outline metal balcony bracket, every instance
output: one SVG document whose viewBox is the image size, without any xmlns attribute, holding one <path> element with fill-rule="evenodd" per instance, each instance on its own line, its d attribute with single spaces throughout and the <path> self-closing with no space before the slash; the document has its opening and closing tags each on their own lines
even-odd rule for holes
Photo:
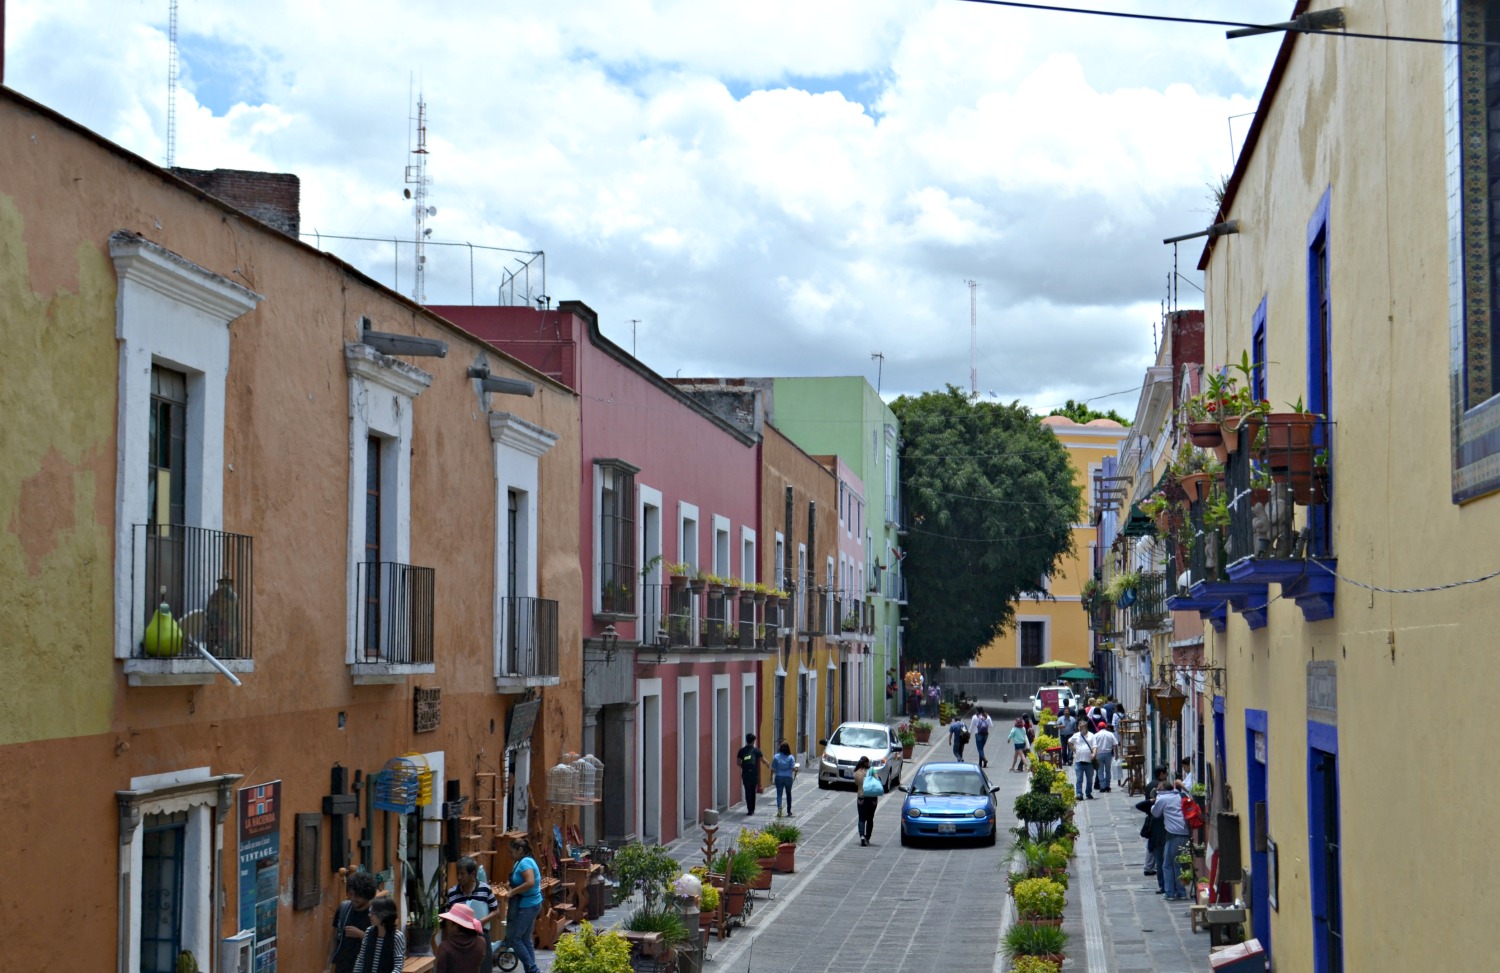
<svg viewBox="0 0 1500 973">
<path fill-rule="evenodd" d="M 1328 572 L 1315 567 L 1305 576 L 1294 583 L 1283 585 L 1283 596 L 1293 598 L 1303 613 L 1305 620 L 1310 622 L 1324 620 L 1333 617 L 1337 577 L 1331 572 L 1337 568 L 1334 559 L 1321 559 L 1316 563 L 1328 567 Z"/>
<path fill-rule="evenodd" d="M 1200 613 L 1212 626 L 1216 632 L 1224 632 L 1227 626 L 1228 602 L 1222 602 L 1209 611 Z"/>
</svg>

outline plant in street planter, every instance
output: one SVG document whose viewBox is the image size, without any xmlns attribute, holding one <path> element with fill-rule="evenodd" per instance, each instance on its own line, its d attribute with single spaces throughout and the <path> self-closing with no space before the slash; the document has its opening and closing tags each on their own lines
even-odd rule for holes
<svg viewBox="0 0 1500 973">
<path fill-rule="evenodd" d="M 771 875 L 774 870 L 779 842 L 774 836 L 764 831 L 752 831 L 742 828 L 739 837 L 739 847 L 753 855 L 761 870 L 760 876 L 750 885 L 753 889 L 769 889 L 771 885 Z"/>
<path fill-rule="evenodd" d="M 662 845 L 647 845 L 637 841 L 620 848 L 613 859 L 613 870 L 618 883 L 614 902 L 618 904 L 636 892 L 641 892 L 648 908 L 657 908 L 665 899 L 671 882 L 681 868 Z"/>
<path fill-rule="evenodd" d="M 631 973 L 632 969 L 630 943 L 616 932 L 597 933 L 591 923 L 585 921 L 578 932 L 565 934 L 557 941 L 551 969 L 555 973 Z"/>
<path fill-rule="evenodd" d="M 916 734 L 909 723 L 903 722 L 897 726 L 897 738 L 902 747 L 903 759 L 910 759 L 917 740 Z"/>
<path fill-rule="evenodd" d="M 1062 885 L 1047 878 L 1030 878 L 1016 884 L 1013 890 L 1019 918 L 1024 921 L 1055 925 L 1061 924 L 1065 900 L 1065 891 Z"/>
<path fill-rule="evenodd" d="M 911 720 L 911 730 L 915 734 L 916 742 L 924 744 L 929 742 L 931 733 L 933 729 L 933 724 L 927 721 L 919 719 Z"/>
<path fill-rule="evenodd" d="M 431 954 L 431 940 L 441 923 L 440 914 L 443 910 L 445 901 L 444 884 L 447 873 L 447 863 L 440 851 L 437 866 L 425 884 L 420 880 L 420 861 L 416 858 L 407 858 L 406 877 L 406 889 L 408 906 L 407 951 L 409 955 L 422 956 Z"/>
<path fill-rule="evenodd" d="M 1047 837 L 1052 824 L 1061 819 L 1065 809 L 1061 798 L 1051 793 L 1037 793 L 1032 789 L 1015 798 L 1014 809 L 1017 818 L 1026 823 L 1029 829 L 1033 828 L 1037 839 L 1041 840 Z"/>
<path fill-rule="evenodd" d="M 721 902 L 721 893 L 719 889 L 710 884 L 705 883 L 700 894 L 699 906 L 700 926 L 710 926 L 717 920 L 717 911 Z"/>
<path fill-rule="evenodd" d="M 674 909 L 643 906 L 628 916 L 622 924 L 625 931 L 643 933 L 660 933 L 662 938 L 658 958 L 671 959 L 681 947 L 695 937 L 696 932 L 690 933 L 681 913 Z"/>
<path fill-rule="evenodd" d="M 1059 964 L 1063 962 L 1069 937 L 1059 926 L 1042 925 L 1031 923 L 1016 923 L 1006 931 L 1003 942 L 1003 950 L 1008 959 L 1014 960 L 1022 956 L 1036 956 L 1053 960 Z"/>
<path fill-rule="evenodd" d="M 1060 973 L 1060 964 L 1049 958 L 1038 956 L 1017 956 L 1012 960 L 1011 973 Z"/>
<path fill-rule="evenodd" d="M 777 848 L 775 860 L 775 871 L 788 874 L 795 872 L 795 852 L 802 835 L 801 830 L 794 825 L 779 823 L 768 824 L 764 831 L 775 838 L 777 842 Z"/>
</svg>

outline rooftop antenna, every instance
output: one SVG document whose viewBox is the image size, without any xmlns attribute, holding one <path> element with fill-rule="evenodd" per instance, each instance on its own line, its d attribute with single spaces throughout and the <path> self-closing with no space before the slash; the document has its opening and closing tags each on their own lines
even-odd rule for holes
<svg viewBox="0 0 1500 973">
<path fill-rule="evenodd" d="M 175 162 L 175 108 L 178 66 L 178 0 L 170 0 L 169 9 L 168 83 L 167 104 L 165 167 L 172 168 Z"/>
<path fill-rule="evenodd" d="M 871 359 L 877 361 L 877 395 L 880 394 L 883 369 L 883 362 L 885 355 L 881 352 L 875 352 L 871 354 Z"/>
<path fill-rule="evenodd" d="M 636 340 L 637 326 L 640 322 L 640 319 L 631 319 L 632 327 L 632 357 L 637 357 L 636 352 Z"/>
<path fill-rule="evenodd" d="M 971 388 L 971 398 L 977 399 L 979 395 L 977 384 L 977 281 L 968 279 L 967 283 L 970 291 L 971 317 L 971 366 L 970 370 Z"/>
<path fill-rule="evenodd" d="M 427 192 L 429 181 L 426 170 L 428 152 L 426 138 L 425 101 L 421 92 L 416 92 L 417 115 L 409 120 L 415 123 L 415 148 L 409 147 L 409 153 L 413 158 L 405 168 L 405 197 L 414 200 L 414 218 L 415 282 L 412 298 L 419 303 L 425 302 L 425 241 L 432 231 L 426 227 L 426 219 L 436 215 L 436 208 L 427 204 Z"/>
</svg>

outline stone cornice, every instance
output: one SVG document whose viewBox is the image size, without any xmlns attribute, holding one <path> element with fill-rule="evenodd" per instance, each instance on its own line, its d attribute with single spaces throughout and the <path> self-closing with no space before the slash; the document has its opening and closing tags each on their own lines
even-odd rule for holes
<svg viewBox="0 0 1500 973">
<path fill-rule="evenodd" d="M 118 231 L 110 236 L 110 253 L 119 281 L 136 284 L 157 292 L 170 299 L 197 309 L 225 323 L 233 320 L 254 309 L 263 297 L 146 239 L 125 231 Z"/>
<path fill-rule="evenodd" d="M 404 361 L 381 354 L 369 346 L 358 342 L 345 342 L 346 367 L 350 375 L 379 385 L 397 394 L 413 398 L 430 385 L 433 380 L 432 375 Z"/>
<path fill-rule="evenodd" d="M 555 445 L 559 436 L 536 424 L 508 412 L 491 411 L 488 415 L 492 439 L 498 444 L 507 446 L 538 458 L 544 455 Z"/>
</svg>

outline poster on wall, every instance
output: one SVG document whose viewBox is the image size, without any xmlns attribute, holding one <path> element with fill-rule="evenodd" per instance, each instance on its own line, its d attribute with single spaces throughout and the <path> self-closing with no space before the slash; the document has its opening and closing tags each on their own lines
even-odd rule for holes
<svg viewBox="0 0 1500 973">
<path fill-rule="evenodd" d="M 239 820 L 239 929 L 254 930 L 254 972 L 259 973 L 275 973 L 280 850 L 279 826 L 280 780 L 240 789 L 238 802 Z"/>
</svg>

